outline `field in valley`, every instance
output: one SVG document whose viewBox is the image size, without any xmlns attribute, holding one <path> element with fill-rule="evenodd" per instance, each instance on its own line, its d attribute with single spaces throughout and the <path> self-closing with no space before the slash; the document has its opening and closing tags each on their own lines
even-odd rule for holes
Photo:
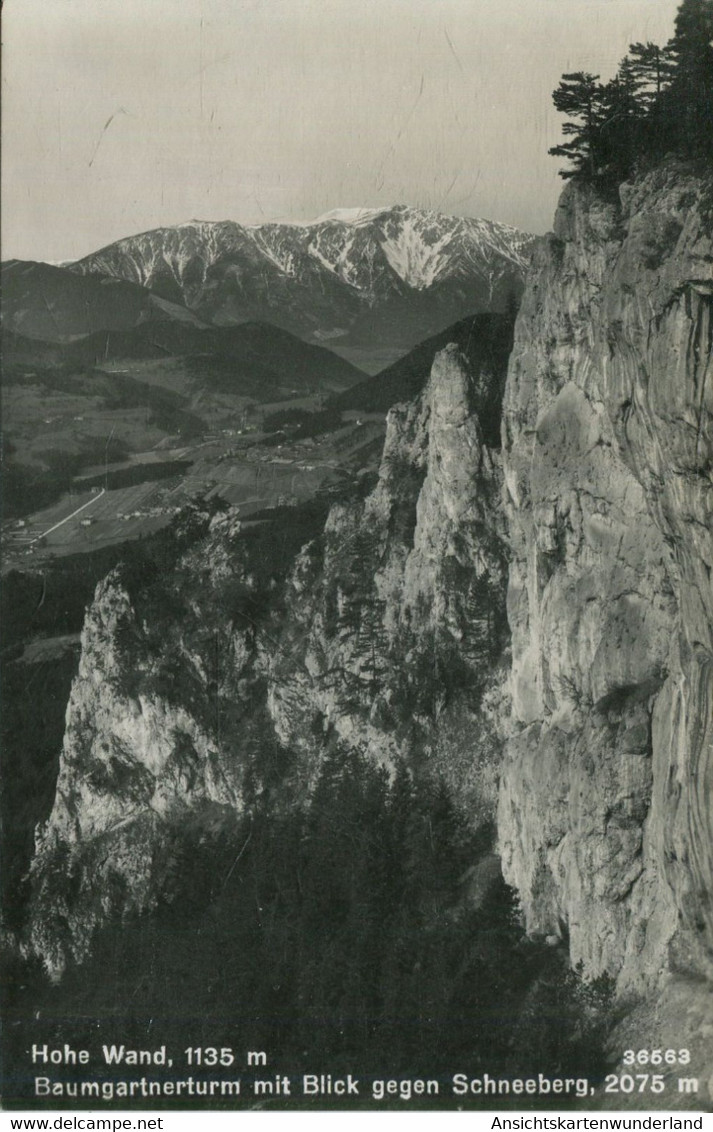
<svg viewBox="0 0 713 1132">
<path fill-rule="evenodd" d="M 301 502 L 374 461 L 383 437 L 383 417 L 378 413 L 363 421 L 354 412 L 347 412 L 342 427 L 322 436 L 291 440 L 286 437 L 279 443 L 261 433 L 243 435 L 237 430 L 178 447 L 131 454 L 125 461 L 91 466 L 74 478 L 70 489 L 57 501 L 22 518 L 3 523 L 4 571 L 12 568 L 31 569 L 50 558 L 79 553 L 149 535 L 169 523 L 178 510 L 192 499 L 220 497 L 246 516 L 269 507 Z M 134 481 L 121 486 L 122 477 Z"/>
</svg>

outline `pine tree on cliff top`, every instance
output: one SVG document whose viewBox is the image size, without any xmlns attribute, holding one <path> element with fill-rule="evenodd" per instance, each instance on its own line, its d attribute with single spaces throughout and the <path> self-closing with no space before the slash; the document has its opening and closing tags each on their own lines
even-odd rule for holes
<svg viewBox="0 0 713 1132">
<path fill-rule="evenodd" d="M 569 116 L 562 129 L 567 141 L 548 150 L 553 155 L 567 157 L 572 166 L 559 172 L 563 178 L 622 180 L 640 164 L 673 151 L 686 157 L 710 159 L 713 155 L 713 0 L 683 0 L 676 16 L 674 38 L 662 48 L 652 43 L 633 43 L 615 78 L 601 85 L 596 76 L 580 72 L 565 75 L 552 96 L 557 110 Z"/>
<path fill-rule="evenodd" d="M 675 63 L 672 84 L 663 97 L 664 127 L 668 140 L 674 140 L 676 135 L 696 153 L 702 152 L 710 156 L 713 152 L 713 0 L 683 0 L 676 17 L 674 37 L 669 45 Z"/>
<path fill-rule="evenodd" d="M 674 48 L 679 55 L 689 55 L 698 58 L 711 55 L 713 36 L 713 0 L 683 0 L 678 10 L 675 20 Z"/>
<path fill-rule="evenodd" d="M 562 127 L 563 134 L 572 139 L 548 150 L 550 154 L 565 157 L 573 163 L 573 168 L 560 172 L 563 179 L 582 174 L 594 176 L 597 166 L 597 141 L 601 124 L 601 105 L 599 99 L 599 76 L 584 72 L 575 72 L 563 75 L 558 88 L 553 93 L 553 100 L 557 110 L 570 116 L 571 120 L 565 122 Z"/>
<path fill-rule="evenodd" d="M 631 172 L 633 157 L 644 114 L 642 104 L 637 96 L 640 89 L 638 78 L 631 60 L 627 57 L 622 62 L 616 77 L 597 91 L 601 112 L 601 123 L 596 144 L 600 168 L 616 170 L 621 176 L 626 176 Z"/>
<path fill-rule="evenodd" d="M 653 109 L 663 92 L 670 84 L 675 68 L 675 57 L 670 43 L 662 47 L 648 40 L 645 44 L 638 42 L 630 45 L 628 59 L 636 86 L 636 98 L 646 112 Z"/>
</svg>

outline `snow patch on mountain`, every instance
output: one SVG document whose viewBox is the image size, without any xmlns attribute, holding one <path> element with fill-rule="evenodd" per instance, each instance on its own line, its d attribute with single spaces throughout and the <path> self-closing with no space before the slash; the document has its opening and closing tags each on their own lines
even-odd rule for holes
<svg viewBox="0 0 713 1132">
<path fill-rule="evenodd" d="M 429 244 L 424 238 L 421 230 L 408 218 L 404 218 L 404 223 L 396 237 L 386 239 L 380 244 L 391 267 L 406 284 L 418 290 L 431 286 L 441 274 L 448 270 L 449 258 L 445 251 L 453 241 L 453 232 L 447 232 L 433 243 Z"/>
<path fill-rule="evenodd" d="M 387 206 L 379 208 L 360 207 L 352 208 L 337 208 L 323 214 L 314 220 L 305 223 L 304 227 L 309 227 L 327 223 L 359 224 L 368 222 L 383 213 L 391 211 L 394 206 Z"/>
<path fill-rule="evenodd" d="M 250 234 L 259 252 L 263 255 L 286 276 L 295 276 L 295 255 L 279 243 L 268 243 L 266 236 L 266 231 L 263 227 L 251 230 Z"/>
</svg>

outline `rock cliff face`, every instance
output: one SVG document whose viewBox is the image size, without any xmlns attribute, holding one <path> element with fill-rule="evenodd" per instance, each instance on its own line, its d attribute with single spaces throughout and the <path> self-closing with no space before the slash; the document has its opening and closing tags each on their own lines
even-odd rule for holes
<svg viewBox="0 0 713 1132">
<path fill-rule="evenodd" d="M 212 729 L 194 707 L 196 695 L 181 703 L 181 688 L 165 689 L 166 657 L 177 644 L 175 629 L 163 655 L 156 646 L 164 626 L 150 626 L 138 615 L 118 568 L 99 584 L 82 631 L 80 664 L 67 708 L 65 736 L 53 810 L 46 825 L 37 832 L 33 877 L 34 895 L 30 943 L 54 978 L 61 974 L 70 955 L 80 960 L 88 953 L 95 929 L 130 912 L 150 909 L 165 888 L 172 865 L 172 844 L 187 814 L 201 815 L 207 826 L 242 808 L 241 783 L 247 767 L 235 759 L 226 759 Z M 183 689 L 209 684 L 204 662 L 186 634 L 180 641 Z M 216 531 L 223 551 L 231 517 L 219 516 L 205 542 L 213 551 L 213 569 L 219 573 L 222 566 Z M 238 637 L 221 643 L 239 653 Z"/>
<path fill-rule="evenodd" d="M 279 748 L 285 767 L 275 806 L 303 804 L 329 743 L 358 751 L 393 772 L 398 763 L 445 780 L 475 824 L 493 824 L 499 740 L 494 723 L 502 675 L 498 668 L 506 636 L 505 607 L 506 558 L 499 504 L 501 488 L 499 457 L 485 446 L 476 409 L 491 398 L 484 375 L 472 374 L 458 348 L 449 346 L 437 356 L 427 388 L 417 401 L 391 410 L 378 482 L 363 482 L 333 507 L 317 537 L 307 540 L 282 578 L 270 577 L 270 563 L 251 553 L 234 514 L 218 514 L 170 573 L 147 588 L 126 583 L 118 569 L 99 586 L 84 627 L 80 669 L 71 694 L 55 805 L 46 827 L 37 835 L 31 944 L 54 976 L 60 974 L 69 956 L 82 960 L 97 928 L 113 919 L 151 909 L 166 893 L 174 866 L 173 846 L 191 822 L 215 829 L 244 813 L 246 779 L 253 793 L 267 789 L 269 750 Z"/>
<path fill-rule="evenodd" d="M 623 189 L 620 202 L 605 204 L 592 191 L 572 186 L 565 191 L 556 218 L 555 233 L 537 257 L 519 317 L 503 409 L 505 502 L 512 549 L 508 601 L 513 653 L 511 681 L 513 725 L 502 773 L 498 833 L 506 878 L 519 890 L 529 930 L 568 936 L 572 959 L 590 978 L 605 971 L 617 977 L 620 990 L 651 988 L 667 969 L 709 978 L 713 970 L 713 816 L 710 803 L 713 780 L 712 662 L 713 658 L 711 360 L 713 269 L 710 190 L 681 168 L 669 167 Z"/>
<path fill-rule="evenodd" d="M 267 659 L 270 711 L 283 742 L 303 746 L 316 712 L 326 729 L 333 727 L 341 738 L 391 767 L 400 758 L 410 765 L 430 759 L 455 783 L 467 762 L 469 778 L 481 771 L 471 749 L 481 741 L 490 751 L 495 738 L 480 701 L 494 681 L 490 671 L 501 653 L 505 634 L 504 603 L 506 565 L 499 506 L 499 457 L 485 446 L 477 416 L 478 400 L 484 395 L 457 348 L 449 347 L 437 356 L 423 397 L 391 410 L 378 482 L 371 493 L 332 508 L 320 544 L 305 547 L 290 582 L 292 616 L 280 648 Z M 468 750 L 455 752 L 443 736 L 462 727 Z M 473 714 L 479 721 L 470 728 L 465 720 Z"/>
</svg>

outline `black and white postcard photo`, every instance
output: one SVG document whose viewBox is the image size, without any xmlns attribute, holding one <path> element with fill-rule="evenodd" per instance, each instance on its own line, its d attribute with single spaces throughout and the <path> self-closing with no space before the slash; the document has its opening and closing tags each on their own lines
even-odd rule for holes
<svg viewBox="0 0 713 1132">
<path fill-rule="evenodd" d="M 0 1106 L 11 1113 L 215 1113 L 486 1113 L 496 1129 L 616 1127 L 610 1114 L 643 1114 L 642 1128 L 702 1129 L 713 1092 L 713 0 L 5 0 L 3 13 L 1 759 L 2 1012 Z"/>
</svg>

